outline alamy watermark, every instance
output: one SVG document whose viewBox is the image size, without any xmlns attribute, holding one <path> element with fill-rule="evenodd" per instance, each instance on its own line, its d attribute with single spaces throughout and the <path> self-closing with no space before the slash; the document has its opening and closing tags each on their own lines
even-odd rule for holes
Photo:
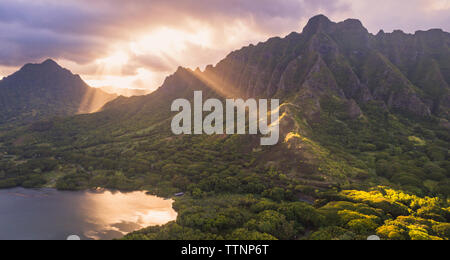
<svg viewBox="0 0 450 260">
<path fill-rule="evenodd" d="M 171 125 L 172 132 L 176 135 L 184 134 L 189 135 L 193 134 L 198 135 L 205 134 L 209 135 L 218 134 L 218 135 L 225 134 L 229 135 L 236 134 L 242 135 L 246 134 L 255 135 L 259 133 L 265 137 L 261 137 L 261 145 L 268 146 L 277 144 L 279 140 L 279 135 L 280 107 L 278 99 L 271 99 L 270 103 L 271 109 L 268 111 L 268 99 L 262 99 L 258 101 L 254 99 L 249 99 L 245 101 L 241 99 L 227 99 L 225 103 L 225 108 L 226 120 L 224 120 L 224 106 L 221 100 L 215 99 L 209 99 L 203 102 L 203 95 L 202 91 L 194 91 L 194 97 L 193 112 L 190 101 L 186 99 L 178 99 L 173 102 L 171 108 L 171 112 L 180 112 L 173 119 Z M 248 134 L 246 130 L 247 114 L 248 116 Z M 211 112 L 204 118 L 203 116 L 204 112 Z M 267 118 L 270 117 L 270 125 Z"/>
</svg>

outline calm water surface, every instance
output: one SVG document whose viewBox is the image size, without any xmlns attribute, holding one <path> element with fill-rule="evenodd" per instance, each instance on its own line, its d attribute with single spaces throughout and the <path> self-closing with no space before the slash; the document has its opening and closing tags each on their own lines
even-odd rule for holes
<svg viewBox="0 0 450 260">
<path fill-rule="evenodd" d="M 83 239 L 110 239 L 119 238 L 128 233 L 145 227 L 164 224 L 176 219 L 177 214 L 172 207 L 173 201 L 147 195 L 143 192 L 121 193 L 122 192 L 100 191 L 68 192 L 51 189 L 32 190 L 19 188 L 0 190 L 0 240 L 11 239 L 25 239 L 40 240 L 49 239 L 64 240 L 70 235 L 77 235 Z"/>
</svg>

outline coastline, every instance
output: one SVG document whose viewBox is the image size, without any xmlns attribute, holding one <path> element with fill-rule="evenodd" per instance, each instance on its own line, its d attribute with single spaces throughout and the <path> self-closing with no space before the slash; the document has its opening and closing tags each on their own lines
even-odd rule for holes
<svg viewBox="0 0 450 260">
<path fill-rule="evenodd" d="M 10 189 L 0 189 L 0 194 L 2 209 L 8 212 L 7 216 L 0 216 L 1 221 L 0 226 L 4 225 L 0 237 L 8 238 L 8 233 L 16 233 L 9 236 L 21 239 L 19 232 L 23 232 L 24 237 L 47 238 L 61 240 L 67 236 L 59 234 L 67 229 L 68 235 L 76 234 L 84 239 L 105 240 L 122 239 L 130 233 L 151 227 L 163 225 L 176 220 L 178 213 L 173 207 L 175 200 L 150 195 L 144 191 L 125 191 L 111 190 L 103 188 L 73 191 L 62 191 L 52 188 L 29 188 L 17 187 Z M 49 229 L 49 233 L 54 233 L 55 237 L 45 234 L 33 234 L 33 230 L 39 226 Z M 11 221 L 17 221 L 23 229 L 14 230 L 8 227 Z M 63 228 L 59 231 L 57 227 Z M 69 232 L 73 228 L 73 233 Z"/>
</svg>

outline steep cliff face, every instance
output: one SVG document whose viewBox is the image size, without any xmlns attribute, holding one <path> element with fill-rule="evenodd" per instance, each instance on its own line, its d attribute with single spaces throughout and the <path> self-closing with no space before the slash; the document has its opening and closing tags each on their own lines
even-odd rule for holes
<svg viewBox="0 0 450 260">
<path fill-rule="evenodd" d="M 301 109 L 304 116 L 309 120 L 317 120 L 330 98 L 335 99 L 346 108 L 348 117 L 355 119 L 364 114 L 364 107 L 373 103 L 384 110 L 399 112 L 421 117 L 437 116 L 449 119 L 450 103 L 449 89 L 450 65 L 450 34 L 439 30 L 433 30 L 408 34 L 401 32 L 370 34 L 360 21 L 352 19 L 337 23 L 331 21 L 322 14 L 311 19 L 301 33 L 292 33 L 284 38 L 274 37 L 263 43 L 248 46 L 233 52 L 215 66 L 210 65 L 204 71 L 179 68 L 176 73 L 167 78 L 162 87 L 154 93 L 162 99 L 173 100 L 178 97 L 191 97 L 193 90 L 211 91 L 223 97 L 256 98 L 269 98 L 276 97 L 292 103 Z M 142 97 L 131 100 L 142 100 L 143 107 L 150 106 L 149 98 Z M 123 100 L 119 102 L 134 103 Z"/>
<path fill-rule="evenodd" d="M 320 101 L 327 96 L 336 96 L 355 108 L 373 101 L 380 101 L 389 109 L 426 117 L 432 115 L 448 115 L 449 103 L 449 88 L 448 84 L 450 75 L 449 34 L 439 30 L 432 30 L 409 35 L 398 31 L 388 34 L 381 32 L 376 35 L 370 34 L 360 21 L 351 19 L 336 24 L 323 15 L 312 18 L 301 33 L 293 33 L 284 38 L 273 38 L 264 43 L 248 46 L 232 53 L 214 67 L 210 66 L 203 72 L 194 72 L 198 77 L 207 80 L 215 89 L 232 96 L 246 98 L 250 97 L 297 96 L 296 101 L 315 104 L 305 113 L 312 114 L 320 110 Z"/>
<path fill-rule="evenodd" d="M 432 112 L 437 115 L 443 115 L 448 117 L 450 87 L 449 89 L 450 75 L 450 34 L 437 29 L 426 31 L 418 31 L 414 35 L 406 34 L 401 31 L 396 31 L 390 35 L 383 32 L 378 33 L 374 38 L 373 45 L 376 48 L 396 66 L 422 93 L 422 98 Z"/>
</svg>

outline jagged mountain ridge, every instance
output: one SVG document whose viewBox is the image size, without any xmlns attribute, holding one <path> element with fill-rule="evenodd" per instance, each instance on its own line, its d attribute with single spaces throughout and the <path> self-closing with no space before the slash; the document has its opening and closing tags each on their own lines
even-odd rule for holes
<svg viewBox="0 0 450 260">
<path fill-rule="evenodd" d="M 83 81 L 80 76 L 72 74 L 69 70 L 63 68 L 54 61 L 49 59 L 40 64 L 28 64 L 24 66 L 17 72 L 7 77 L 0 81 L 0 123 L 11 122 L 29 122 L 56 116 L 68 116 L 96 111 L 107 102 L 115 98 L 116 95 L 108 94 L 98 89 L 92 88 Z"/>
<path fill-rule="evenodd" d="M 434 115 L 448 118 L 450 105 L 449 83 L 450 79 L 450 34 L 437 29 L 409 34 L 401 32 L 370 34 L 360 21 L 351 19 L 338 23 L 331 22 L 327 17 L 320 15 L 310 20 L 302 33 L 292 33 L 283 39 L 278 37 L 270 39 L 266 42 L 249 46 L 233 52 L 215 66 L 208 66 L 204 72 L 181 68 L 164 83 L 160 91 L 168 92 L 171 88 L 173 93 L 182 92 L 179 87 L 185 85 L 181 83 L 188 72 L 216 91 L 225 95 L 237 97 L 296 97 L 296 103 L 303 106 L 306 116 L 311 119 L 318 115 L 322 109 L 321 104 L 323 97 L 334 96 L 347 102 L 351 116 L 356 117 L 360 115 L 360 107 L 370 102 L 375 103 L 386 110 L 394 110 L 424 117 Z"/>
<path fill-rule="evenodd" d="M 450 59 L 450 34 L 437 30 L 418 32 L 413 36 L 398 32 L 391 34 L 381 33 L 375 36 L 369 34 L 360 21 L 350 19 L 340 23 L 334 23 L 324 16 L 319 15 L 311 19 L 301 34 L 293 33 L 283 39 L 273 38 L 264 43 L 244 48 L 232 53 L 215 67 L 209 67 L 204 73 L 213 75 L 222 85 L 233 86 L 241 93 L 249 97 L 254 97 L 296 92 L 304 93 L 299 101 L 306 101 L 304 96 L 320 96 L 324 92 L 362 104 L 372 100 L 382 101 L 388 108 L 400 110 L 422 116 L 429 116 L 432 111 L 436 114 L 449 111 L 449 89 L 448 84 L 450 72 L 448 71 Z M 409 47 L 396 52 L 395 44 L 406 45 L 395 41 L 397 35 L 405 39 Z M 434 81 L 434 91 L 429 90 L 430 81 Z M 424 61 L 433 64 L 433 66 L 423 66 Z M 415 53 L 415 59 L 411 53 Z"/>
</svg>

